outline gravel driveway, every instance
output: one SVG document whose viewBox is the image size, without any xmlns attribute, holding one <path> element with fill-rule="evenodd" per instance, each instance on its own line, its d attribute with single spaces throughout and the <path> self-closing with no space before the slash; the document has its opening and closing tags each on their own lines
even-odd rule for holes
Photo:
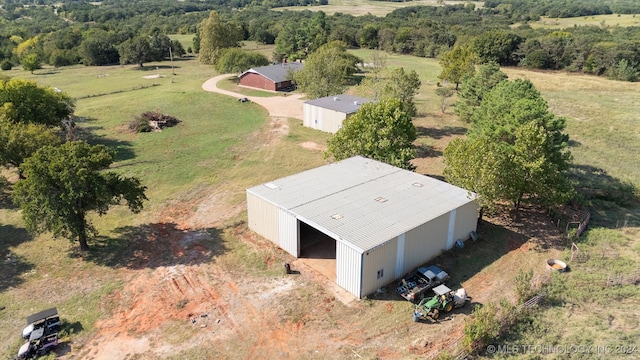
<svg viewBox="0 0 640 360">
<path fill-rule="evenodd" d="M 303 101 L 300 99 L 305 96 L 301 94 L 283 95 L 268 97 L 254 97 L 248 96 L 217 88 L 217 82 L 234 75 L 230 74 L 224 74 L 212 78 L 203 83 L 202 87 L 205 91 L 214 92 L 238 98 L 247 98 L 251 101 L 260 105 L 268 111 L 270 116 L 277 117 L 289 117 L 303 120 Z"/>
</svg>

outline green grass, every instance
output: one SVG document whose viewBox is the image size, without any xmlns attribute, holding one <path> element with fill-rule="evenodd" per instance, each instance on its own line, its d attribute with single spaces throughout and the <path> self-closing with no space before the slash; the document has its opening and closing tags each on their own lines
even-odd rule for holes
<svg viewBox="0 0 640 360">
<path fill-rule="evenodd" d="M 168 204 L 187 202 L 213 188 L 228 193 L 227 203 L 240 206 L 245 202 L 245 188 L 326 163 L 321 153 L 301 146 L 305 141 L 325 145 L 329 135 L 302 126 L 299 120 L 288 120 L 289 134 L 281 138 L 269 135 L 274 131 L 264 110 L 255 104 L 239 104 L 235 99 L 202 91 L 201 84 L 216 74 L 211 66 L 200 65 L 196 60 L 180 60 L 172 70 L 169 63 L 150 64 L 142 70 L 134 66 L 47 68 L 32 74 L 19 70 L 11 70 L 6 74 L 35 80 L 42 84 L 57 87 L 77 98 L 76 114 L 87 119 L 79 123 L 79 137 L 111 146 L 118 151 L 118 160 L 112 169 L 126 175 L 139 177 L 148 188 L 147 210 L 135 216 L 118 206 L 105 216 L 93 219 L 102 236 L 118 238 L 125 235 L 112 233 L 120 227 L 149 223 Z M 25 231 L 19 213 L 4 201 L 0 207 L 0 248 L 17 260 L 0 264 L 3 281 L 13 281 L 12 287 L 2 286 L 0 305 L 8 307 L 0 313 L 0 348 L 4 357 L 12 355 L 19 341 L 16 336 L 28 314 L 50 305 L 58 306 L 64 318 L 81 331 L 70 339 L 92 334 L 96 320 L 108 315 L 112 306 L 109 295 L 123 285 L 117 268 L 71 256 L 68 241 L 44 235 L 33 238 Z M 577 164 L 602 168 L 615 181 L 630 181 L 637 185 L 640 178 L 638 98 L 638 84 L 614 82 L 594 77 L 504 69 L 512 78 L 520 76 L 530 78 L 557 114 L 568 117 L 567 131 L 575 141 L 571 148 Z M 581 306 L 551 307 L 540 315 L 547 319 L 532 321 L 533 327 L 559 327 L 570 318 L 577 324 L 564 334 L 551 331 L 545 339 L 560 336 L 563 341 L 585 341 L 592 338 L 592 332 L 579 333 L 580 326 L 606 331 L 606 339 L 623 338 L 629 334 L 637 336 L 637 317 L 623 316 L 636 310 L 637 290 L 626 288 L 613 293 L 617 309 L 607 310 L 600 299 L 592 310 L 584 311 Z M 567 282 L 554 285 L 561 289 L 572 287 L 589 278 L 589 271 L 629 271 L 640 258 L 640 235 L 636 228 L 598 230 L 593 228 L 580 246 L 586 249 L 597 249 L 606 243 L 618 250 L 623 260 L 607 263 L 593 262 L 578 266 L 565 276 Z M 417 70 L 423 84 L 417 99 L 419 114 L 415 124 L 428 130 L 464 128 L 449 108 L 445 114 L 440 113 L 438 100 L 434 93 L 440 68 L 436 60 L 389 54 L 388 66 Z M 223 266 L 257 276 L 274 276 L 281 271 L 282 254 L 238 241 L 238 235 L 223 228 L 220 236 L 228 251 L 216 260 Z M 486 248 L 476 249 L 483 257 L 467 257 L 468 253 L 453 254 L 451 266 L 458 269 L 453 282 L 459 283 L 478 272 L 500 273 L 500 255 L 506 251 L 507 238 L 518 236 L 502 228 L 491 228 Z M 389 310 L 380 302 L 372 301 L 370 307 L 359 311 L 374 321 L 370 333 L 374 339 L 386 333 L 389 320 L 406 336 L 410 317 L 405 303 Z M 183 120 L 179 126 L 155 133 L 134 134 L 124 130 L 125 125 L 143 111 L 159 111 Z M 616 219 L 629 219 L 632 226 L 638 226 L 639 207 L 623 208 L 607 203 L 597 209 L 604 225 L 612 227 Z M 421 173 L 441 174 L 441 155 L 435 153 L 418 168 Z M 280 315 L 292 320 L 299 319 L 308 308 L 291 306 Z M 426 145 L 445 146 L 440 139 L 423 135 L 418 141 Z M 585 289 L 566 294 L 567 298 L 579 303 L 586 299 Z M 538 258 L 523 252 L 520 259 L 523 266 L 534 266 Z M 610 310 L 620 327 L 607 330 L 607 314 Z M 524 326 L 520 337 L 528 341 L 542 334 L 542 330 L 529 334 Z M 229 226 L 246 222 L 246 211 L 229 220 Z M 358 50 L 352 52 L 369 63 L 372 51 Z M 321 325 L 330 328 L 344 320 L 327 317 Z M 182 334 L 175 334 L 171 341 L 180 342 Z M 159 74 L 163 77 L 147 79 L 142 76 Z M 359 326 L 367 329 L 368 322 L 363 319 Z M 605 298 L 609 293 L 597 292 Z"/>
<path fill-rule="evenodd" d="M 533 28 L 538 28 L 559 29 L 568 28 L 576 26 L 593 26 L 608 27 L 621 26 L 625 27 L 632 26 L 636 26 L 640 25 L 640 15 L 632 14 L 609 14 L 607 15 L 601 15 L 566 18 L 554 18 L 542 17 L 537 21 L 527 23 Z M 515 23 L 514 27 L 520 25 Z"/>
<path fill-rule="evenodd" d="M 309 6 L 305 7 L 297 6 L 277 8 L 273 10 L 280 10 L 301 11 L 305 10 L 318 11 L 322 11 L 329 15 L 337 13 L 348 14 L 355 16 L 360 16 L 369 14 L 377 16 L 384 16 L 396 9 L 411 6 L 438 6 L 437 0 L 417 0 L 405 2 L 394 2 L 366 0 L 330 0 L 328 5 L 318 6 Z M 456 4 L 466 4 L 466 1 L 446 1 L 447 5 Z M 477 8 L 481 7 L 484 2 L 478 1 L 470 1 L 475 4 Z"/>
</svg>

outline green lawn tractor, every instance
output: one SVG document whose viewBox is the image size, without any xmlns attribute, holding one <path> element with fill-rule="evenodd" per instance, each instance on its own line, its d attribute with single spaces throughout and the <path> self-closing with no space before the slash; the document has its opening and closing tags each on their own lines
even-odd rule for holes
<svg viewBox="0 0 640 360">
<path fill-rule="evenodd" d="M 433 290 L 436 295 L 431 298 L 423 298 L 418 305 L 416 305 L 413 316 L 413 320 L 417 322 L 421 319 L 428 319 L 437 320 L 443 312 L 447 313 L 451 311 L 455 308 L 460 308 L 472 299 L 466 295 L 466 291 L 463 287 L 454 292 L 444 284 L 433 288 Z"/>
</svg>

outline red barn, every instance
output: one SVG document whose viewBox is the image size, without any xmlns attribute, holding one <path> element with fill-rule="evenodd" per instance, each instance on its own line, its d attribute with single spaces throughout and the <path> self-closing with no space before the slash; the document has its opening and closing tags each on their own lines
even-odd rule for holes
<svg viewBox="0 0 640 360">
<path fill-rule="evenodd" d="M 287 63 L 285 62 L 281 64 L 252 68 L 240 74 L 239 79 L 240 86 L 241 85 L 273 91 L 285 91 L 293 85 L 292 74 L 299 70 L 303 67 L 303 63 L 295 62 Z"/>
</svg>

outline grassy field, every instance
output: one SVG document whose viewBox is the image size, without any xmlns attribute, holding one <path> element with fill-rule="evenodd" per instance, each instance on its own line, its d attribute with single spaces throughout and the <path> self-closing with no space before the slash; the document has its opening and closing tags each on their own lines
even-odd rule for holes
<svg viewBox="0 0 640 360">
<path fill-rule="evenodd" d="M 244 206 L 244 188 L 326 163 L 320 152 L 299 146 L 309 140 L 324 146 L 329 135 L 303 127 L 297 119 L 288 121 L 288 135 L 266 147 L 261 137 L 271 131 L 266 112 L 255 104 L 241 104 L 230 98 L 202 91 L 200 84 L 217 73 L 209 66 L 200 65 L 195 59 L 169 62 L 150 64 L 141 70 L 134 66 L 52 68 L 39 70 L 32 74 L 16 69 L 3 74 L 35 80 L 42 84 L 57 87 L 78 99 L 76 114 L 85 120 L 79 122 L 79 137 L 116 148 L 119 156 L 113 170 L 140 178 L 148 188 L 149 204 L 144 212 L 135 216 L 118 207 L 103 217 L 94 219 L 105 243 L 111 243 L 83 261 L 70 247 L 68 241 L 44 235 L 33 238 L 24 230 L 19 214 L 6 198 L 0 197 L 0 252 L 8 257 L 0 266 L 0 305 L 6 308 L 0 311 L 0 354 L 12 357 L 20 343 L 16 335 L 29 312 L 56 305 L 64 315 L 66 340 L 90 340 L 98 320 L 110 317 L 116 306 L 112 295 L 124 289 L 129 278 L 119 263 L 124 259 L 100 259 L 106 253 L 129 254 L 128 234 L 119 230 L 160 221 L 168 208 L 193 206 L 194 201 L 212 192 L 226 195 L 220 201 L 230 208 Z M 522 325 L 508 337 L 523 344 L 555 341 L 584 343 L 602 336 L 607 345 L 638 338 L 638 289 L 631 284 L 614 290 L 583 286 L 594 272 L 599 282 L 610 273 L 631 272 L 640 260 L 640 209 L 637 205 L 626 208 L 602 201 L 594 211 L 595 225 L 577 245 L 592 256 L 550 284 L 556 303 L 544 308 L 526 325 Z M 640 187 L 640 150 L 639 85 L 586 76 L 504 69 L 511 78 L 528 77 L 541 92 L 555 113 L 566 117 L 576 164 L 585 167 L 586 177 L 596 182 L 630 182 Z M 416 162 L 420 173 L 442 175 L 442 151 L 451 137 L 462 136 L 467 125 L 456 120 L 451 106 L 442 114 L 434 92 L 440 70 L 436 60 L 389 54 L 387 65 L 417 70 L 423 83 L 417 102 L 419 115 L 415 121 L 420 137 L 416 142 L 424 148 Z M 227 252 L 214 262 L 247 276 L 273 276 L 282 258 L 271 248 L 246 244 L 227 227 L 222 226 L 220 239 Z M 509 244 L 524 235 L 491 224 L 489 246 L 482 249 L 482 259 L 468 260 L 468 253 L 455 257 L 451 266 L 460 270 L 454 277 L 457 284 L 476 273 L 500 277 L 501 285 L 508 284 L 513 274 L 502 274 L 500 257 L 513 252 Z M 406 326 L 408 305 L 395 302 L 396 306 L 374 302 L 356 312 L 340 309 L 366 329 L 375 342 L 396 341 L 398 348 L 408 349 L 407 339 L 392 335 L 412 331 Z M 182 119 L 181 125 L 158 133 L 134 134 L 125 130 L 127 123 L 143 111 L 159 111 Z M 299 298 L 308 300 L 300 307 L 284 303 L 283 318 L 297 321 L 312 311 L 316 285 L 310 284 L 300 290 Z M 522 252 L 520 266 L 531 266 L 546 253 L 537 250 L 532 253 Z M 331 314 L 313 323 L 328 330 L 345 320 Z M 229 227 L 246 222 L 246 213 L 240 212 L 228 220 Z M 370 61 L 372 51 L 352 51 L 366 62 Z M 238 340 L 239 354 L 251 355 Z M 181 358 L 198 354 L 194 349 L 184 351 Z M 608 308 L 605 299 L 611 299 L 616 305 Z M 174 341 L 188 333 L 176 332 Z M 571 254 L 566 250 L 561 256 L 567 260 Z M 615 228 L 626 220 L 627 228 Z M 389 331 L 388 323 L 400 324 Z M 364 352 L 373 358 L 376 352 Z M 368 324 L 364 318 L 376 319 Z"/>
<path fill-rule="evenodd" d="M 330 0 L 328 5 L 303 7 L 297 6 L 277 8 L 273 10 L 282 10 L 301 11 L 305 10 L 318 11 L 322 11 L 330 15 L 337 13 L 348 14 L 355 16 L 360 16 L 369 14 L 377 16 L 384 16 L 396 9 L 411 6 L 438 6 L 437 0 L 417 0 L 405 2 L 387 2 L 368 0 Z M 466 1 L 446 1 L 445 4 L 466 4 Z M 483 2 L 479 1 L 470 1 L 478 7 L 482 6 Z"/>
<path fill-rule="evenodd" d="M 610 14 L 606 15 L 600 15 L 579 17 L 567 18 L 554 18 L 542 17 L 537 21 L 527 23 L 533 28 L 540 28 L 559 29 L 568 28 L 576 26 L 598 26 L 602 27 L 627 26 L 636 26 L 640 25 L 640 15 L 630 14 Z M 514 24 L 513 27 L 518 26 L 521 24 Z"/>
</svg>

